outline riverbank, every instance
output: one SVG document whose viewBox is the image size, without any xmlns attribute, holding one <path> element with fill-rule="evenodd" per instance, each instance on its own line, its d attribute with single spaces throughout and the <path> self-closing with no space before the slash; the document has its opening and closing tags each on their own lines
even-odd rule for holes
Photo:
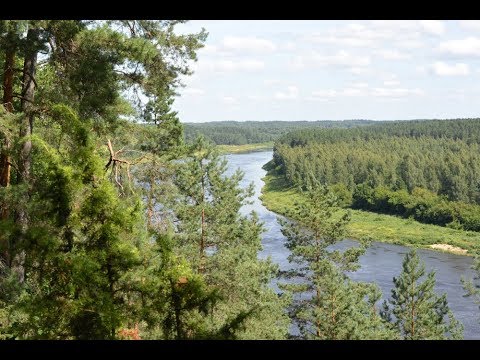
<svg viewBox="0 0 480 360">
<path fill-rule="evenodd" d="M 253 152 L 261 151 L 272 150 L 274 143 L 272 142 L 267 142 L 263 143 L 248 144 L 238 145 L 216 145 L 221 154 L 233 154 Z"/>
<path fill-rule="evenodd" d="M 476 232 L 458 230 L 434 225 L 420 223 L 412 219 L 405 219 L 393 216 L 358 210 L 350 210 L 352 215 L 348 228 L 351 239 L 358 239 L 367 235 L 375 241 L 438 250 L 463 255 L 471 255 L 480 250 L 480 233 Z M 288 188 L 281 177 L 273 175 L 268 175 L 262 179 L 265 183 L 260 198 L 264 206 L 276 213 L 284 215 L 286 207 L 290 207 L 296 202 L 302 202 L 304 196 L 292 188 Z"/>
</svg>

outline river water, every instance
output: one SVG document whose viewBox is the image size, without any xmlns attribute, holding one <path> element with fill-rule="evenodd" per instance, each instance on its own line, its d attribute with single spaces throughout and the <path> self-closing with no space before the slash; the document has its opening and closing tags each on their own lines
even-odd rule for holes
<svg viewBox="0 0 480 360">
<path fill-rule="evenodd" d="M 449 305 L 456 318 L 464 324 L 464 339 L 480 339 L 480 308 L 474 303 L 472 298 L 463 297 L 464 291 L 460 282 L 461 275 L 471 279 L 474 274 L 471 268 L 474 259 L 470 257 L 423 249 L 418 251 L 419 256 L 425 263 L 427 272 L 436 270 L 436 292 L 440 294 L 446 293 Z M 270 256 L 273 262 L 277 263 L 282 270 L 289 269 L 289 264 L 287 259 L 289 252 L 284 245 L 285 239 L 280 230 L 280 226 L 277 220 L 278 215 L 266 209 L 258 198 L 260 196 L 263 183 L 262 179 L 266 173 L 261 167 L 272 158 L 272 151 L 265 151 L 242 154 L 231 154 L 225 156 L 229 163 L 227 175 L 231 175 L 239 167 L 245 174 L 241 185 L 246 186 L 253 182 L 255 187 L 255 194 L 253 204 L 244 206 L 241 210 L 244 214 L 249 213 L 254 210 L 264 224 L 265 231 L 262 237 L 263 249 L 259 256 L 263 258 Z M 372 245 L 360 259 L 361 269 L 351 274 L 351 278 L 358 281 L 375 282 L 380 286 L 384 297 L 390 297 L 393 284 L 392 278 L 400 273 L 402 261 L 409 248 L 403 246 L 377 242 L 373 242 Z M 344 240 L 339 246 L 346 247 L 355 243 L 350 240 Z"/>
</svg>

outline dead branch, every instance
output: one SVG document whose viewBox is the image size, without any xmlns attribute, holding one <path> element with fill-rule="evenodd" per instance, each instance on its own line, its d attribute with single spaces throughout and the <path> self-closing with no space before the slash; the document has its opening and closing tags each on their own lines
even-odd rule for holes
<svg viewBox="0 0 480 360">
<path fill-rule="evenodd" d="M 129 183 L 133 181 L 130 172 L 130 166 L 138 164 L 146 155 L 146 154 L 132 161 L 128 161 L 120 158 L 117 156 L 126 149 L 123 148 L 115 152 L 112 145 L 110 139 L 107 139 L 107 147 L 110 153 L 110 157 L 105 167 L 106 172 L 111 165 L 112 169 L 111 173 L 115 182 L 123 192 L 124 188 L 119 178 L 119 170 L 121 170 L 121 164 L 126 164 L 126 170 Z"/>
</svg>

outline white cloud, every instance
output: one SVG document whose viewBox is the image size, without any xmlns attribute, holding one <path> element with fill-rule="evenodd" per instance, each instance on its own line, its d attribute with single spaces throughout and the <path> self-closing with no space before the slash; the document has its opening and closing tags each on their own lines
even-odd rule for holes
<svg viewBox="0 0 480 360">
<path fill-rule="evenodd" d="M 295 99 L 298 97 L 299 91 L 298 87 L 294 86 L 288 86 L 287 91 L 288 92 L 277 92 L 274 94 L 274 98 L 278 100 L 288 100 Z"/>
<path fill-rule="evenodd" d="M 437 20 L 372 20 L 370 24 L 371 24 L 375 31 L 385 33 L 391 38 L 416 38 L 420 35 L 419 31 L 429 33 L 435 35 L 442 35 L 445 31 L 445 25 L 443 21 Z"/>
<path fill-rule="evenodd" d="M 389 37 L 389 34 L 384 32 L 378 31 L 362 24 L 351 23 L 344 26 L 332 28 L 325 33 L 315 33 L 307 36 L 303 39 L 312 43 L 322 43 L 333 44 L 339 46 L 368 47 L 374 46 L 377 41 L 385 39 Z"/>
<path fill-rule="evenodd" d="M 400 84 L 400 82 L 395 80 L 387 80 L 383 82 L 384 86 L 396 86 Z"/>
<path fill-rule="evenodd" d="M 408 49 L 415 49 L 420 48 L 424 46 L 424 44 L 422 41 L 414 39 L 406 39 L 404 40 L 400 40 L 395 43 L 398 47 Z"/>
<path fill-rule="evenodd" d="M 366 88 L 368 87 L 368 83 L 359 82 L 357 83 L 353 83 L 352 82 L 351 87 L 358 88 Z"/>
<path fill-rule="evenodd" d="M 264 69 L 265 65 L 263 61 L 252 59 L 245 59 L 241 60 L 220 60 L 199 62 L 199 66 L 204 68 L 210 71 L 224 73 L 224 72 L 247 71 L 256 71 Z"/>
<path fill-rule="evenodd" d="M 412 31 L 418 29 L 418 22 L 414 20 L 371 20 L 370 23 L 376 30 L 390 31 L 399 32 Z"/>
<path fill-rule="evenodd" d="M 245 51 L 252 52 L 269 53 L 275 51 L 276 47 L 274 43 L 268 40 L 260 38 L 254 37 L 246 37 L 226 36 L 223 40 L 222 44 L 225 49 L 228 50 L 240 51 L 245 52 Z"/>
<path fill-rule="evenodd" d="M 423 75 L 427 73 L 427 68 L 425 66 L 421 65 L 417 65 L 415 68 L 415 71 L 418 72 L 418 73 Z"/>
<path fill-rule="evenodd" d="M 398 76 L 396 74 L 392 73 L 385 73 L 381 75 L 382 79 L 386 81 L 390 80 L 394 80 L 398 78 Z"/>
<path fill-rule="evenodd" d="M 350 87 L 340 90 L 330 89 L 326 89 L 314 91 L 311 94 L 310 100 L 319 99 L 331 98 L 342 97 L 351 97 L 368 96 L 368 90 L 364 87 Z"/>
<path fill-rule="evenodd" d="M 343 90 L 342 95 L 345 96 L 350 96 L 354 97 L 359 96 L 365 96 L 368 94 L 365 89 L 353 88 L 347 88 Z"/>
<path fill-rule="evenodd" d="M 256 101 L 261 101 L 266 100 L 266 96 L 257 94 L 249 94 L 251 95 L 247 95 L 247 97 L 249 100 Z"/>
<path fill-rule="evenodd" d="M 420 89 L 416 88 L 415 89 L 397 88 L 374 88 L 371 93 L 372 96 L 377 97 L 388 97 L 397 98 L 415 95 L 419 96 L 424 95 L 424 91 Z"/>
<path fill-rule="evenodd" d="M 234 56 L 237 52 L 253 54 L 267 54 L 277 50 L 277 46 L 272 41 L 256 37 L 226 36 L 225 36 L 220 43 L 214 44 L 207 44 L 199 50 L 200 57 L 205 55 L 229 57 Z M 293 44 L 286 44 L 291 48 Z"/>
<path fill-rule="evenodd" d="M 320 34 L 315 34 L 309 37 L 309 41 L 316 43 L 328 43 L 338 45 L 347 46 L 351 46 L 366 47 L 374 45 L 374 41 L 375 40 L 352 35 L 350 36 L 345 36 L 327 35 L 327 36 Z"/>
<path fill-rule="evenodd" d="M 224 104 L 229 105 L 234 105 L 238 104 L 238 100 L 234 97 L 230 96 L 223 96 L 221 99 Z"/>
<path fill-rule="evenodd" d="M 336 90 L 330 89 L 328 90 L 321 90 L 313 91 L 311 95 L 315 98 L 325 98 L 334 97 L 338 96 L 338 92 Z"/>
<path fill-rule="evenodd" d="M 309 100 L 316 100 L 325 101 L 329 99 L 343 97 L 366 97 L 391 98 L 401 98 L 414 95 L 419 96 L 424 95 L 424 91 L 417 88 L 413 89 L 399 88 L 375 88 L 371 89 L 365 88 L 359 88 L 349 87 L 341 90 L 329 89 L 313 91 L 308 99 Z"/>
<path fill-rule="evenodd" d="M 187 87 L 181 92 L 185 95 L 196 96 L 201 96 L 205 94 L 205 91 L 201 89 L 189 87 Z"/>
<path fill-rule="evenodd" d="M 438 48 L 440 51 L 454 55 L 473 56 L 480 56 L 480 39 L 475 37 L 468 37 L 464 39 L 454 40 L 445 41 L 441 43 Z"/>
<path fill-rule="evenodd" d="M 368 66 L 370 63 L 370 58 L 367 56 L 355 55 L 348 52 L 344 50 L 339 50 L 336 54 L 330 55 L 325 55 L 318 53 L 314 52 L 307 55 L 301 55 L 294 58 L 292 63 L 292 67 L 296 68 L 300 68 L 322 66 L 334 66 L 353 67 L 355 68 Z"/>
<path fill-rule="evenodd" d="M 431 66 L 432 71 L 437 75 L 442 76 L 449 76 L 468 75 L 470 72 L 469 66 L 467 64 L 461 63 L 457 63 L 453 65 L 450 65 L 446 63 L 439 61 L 435 62 Z"/>
<path fill-rule="evenodd" d="M 369 68 L 353 67 L 352 67 L 348 69 L 348 71 L 355 75 L 362 75 L 367 74 L 370 70 Z"/>
<path fill-rule="evenodd" d="M 420 20 L 419 22 L 425 32 L 435 35 L 441 35 L 445 33 L 445 25 L 443 21 L 437 20 Z"/>
<path fill-rule="evenodd" d="M 410 59 L 412 55 L 403 53 L 395 49 L 384 49 L 382 50 L 378 50 L 374 51 L 374 54 L 379 56 L 385 59 L 386 60 L 399 60 Z"/>
<path fill-rule="evenodd" d="M 480 20 L 460 20 L 459 23 L 460 27 L 466 30 L 480 31 Z"/>
<path fill-rule="evenodd" d="M 421 48 L 424 44 L 420 39 L 422 35 L 422 31 L 420 31 L 425 29 L 420 25 L 419 21 L 413 20 L 372 20 L 371 25 L 374 31 L 384 33 L 384 37 L 388 40 L 390 45 L 394 45 L 399 48 L 412 49 Z"/>
<path fill-rule="evenodd" d="M 280 46 L 280 49 L 283 50 L 288 51 L 292 51 L 296 50 L 297 46 L 294 42 L 288 41 Z"/>
<path fill-rule="evenodd" d="M 326 102 L 330 101 L 332 99 L 321 97 L 310 96 L 306 98 L 307 101 Z"/>
<path fill-rule="evenodd" d="M 266 86 L 278 85 L 282 83 L 282 81 L 278 79 L 265 79 L 267 80 L 263 80 L 263 84 Z"/>
<path fill-rule="evenodd" d="M 410 49 L 418 48 L 424 45 L 420 38 L 427 32 L 438 35 L 444 32 L 445 28 L 444 23 L 440 21 L 394 20 L 375 20 L 364 24 L 352 23 L 343 25 L 339 25 L 322 32 L 318 32 L 301 37 L 302 40 L 312 44 L 328 44 L 333 46 L 352 47 L 365 47 L 378 48 L 386 43 L 395 47 Z M 394 53 L 390 52 L 385 54 L 386 59 L 397 59 L 410 57 L 397 51 Z"/>
</svg>

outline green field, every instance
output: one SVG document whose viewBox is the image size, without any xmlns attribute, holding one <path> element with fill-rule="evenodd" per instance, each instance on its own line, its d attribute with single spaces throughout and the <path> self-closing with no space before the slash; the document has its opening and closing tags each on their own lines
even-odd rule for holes
<svg viewBox="0 0 480 360">
<path fill-rule="evenodd" d="M 217 145 L 217 147 L 220 151 L 222 154 L 235 153 L 243 153 L 259 151 L 272 150 L 273 148 L 274 143 L 272 142 L 266 142 L 262 143 L 249 144 L 237 145 Z"/>
<path fill-rule="evenodd" d="M 467 251 L 467 255 L 471 255 L 480 250 L 480 232 L 475 232 L 458 230 L 439 226 L 420 223 L 412 219 L 405 219 L 393 216 L 358 210 L 350 210 L 352 215 L 350 224 L 348 226 L 351 239 L 358 239 L 364 236 L 369 236 L 372 240 L 377 241 L 423 248 L 428 248 L 434 244 L 447 244 L 459 249 L 444 250 L 455 253 L 461 253 Z M 283 178 L 268 174 L 264 179 L 265 185 L 262 190 L 261 200 L 268 209 L 280 214 L 285 214 L 285 208 L 292 207 L 295 202 L 301 202 L 304 196 L 292 188 L 287 188 Z"/>
</svg>

